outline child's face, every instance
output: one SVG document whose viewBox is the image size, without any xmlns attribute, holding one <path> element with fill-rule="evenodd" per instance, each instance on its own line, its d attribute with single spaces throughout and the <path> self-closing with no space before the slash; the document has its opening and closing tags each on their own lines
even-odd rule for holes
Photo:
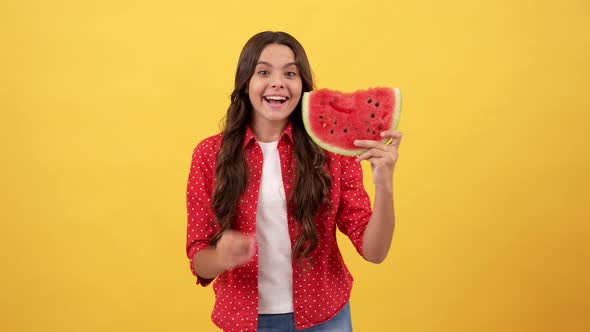
<svg viewBox="0 0 590 332">
<path fill-rule="evenodd" d="M 295 63 L 295 57 L 293 52 L 288 46 L 277 44 L 270 44 L 263 49 L 255 69 L 254 73 L 249 82 L 248 89 L 249 98 L 253 107 L 253 119 L 255 123 L 264 123 L 268 125 L 283 125 L 288 121 L 288 117 L 293 111 L 297 105 L 301 97 L 302 89 L 302 81 L 297 67 Z"/>
</svg>

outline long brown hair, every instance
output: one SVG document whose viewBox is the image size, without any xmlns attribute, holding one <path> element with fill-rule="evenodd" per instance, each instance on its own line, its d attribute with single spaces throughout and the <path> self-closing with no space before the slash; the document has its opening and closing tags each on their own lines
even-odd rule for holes
<svg viewBox="0 0 590 332">
<path fill-rule="evenodd" d="M 256 34 L 247 41 L 240 55 L 236 72 L 234 89 L 231 95 L 231 103 L 226 114 L 221 147 L 216 166 L 216 182 L 212 204 L 217 220 L 221 227 L 220 231 L 211 239 L 212 246 L 219 240 L 223 231 L 232 228 L 236 215 L 236 209 L 241 196 L 246 188 L 248 180 L 248 169 L 242 147 L 245 131 L 253 109 L 247 91 L 248 85 L 262 51 L 268 44 L 279 44 L 287 46 L 293 51 L 302 82 L 302 92 L 311 91 L 314 87 L 312 73 L 306 53 L 300 43 L 288 33 L 267 31 Z M 294 258 L 310 258 L 310 254 L 318 244 L 318 236 L 314 221 L 315 215 L 324 208 L 329 208 L 328 198 L 331 180 L 325 169 L 327 158 L 324 151 L 312 141 L 304 129 L 301 112 L 301 99 L 290 117 L 293 130 L 296 175 L 293 189 L 287 203 L 288 208 L 301 227 L 299 235 L 294 244 L 292 254 Z"/>
</svg>

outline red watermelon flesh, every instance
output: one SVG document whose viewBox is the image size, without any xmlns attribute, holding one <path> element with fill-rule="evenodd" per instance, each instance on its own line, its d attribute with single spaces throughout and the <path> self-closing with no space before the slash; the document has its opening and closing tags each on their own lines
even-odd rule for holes
<svg viewBox="0 0 590 332">
<path fill-rule="evenodd" d="M 302 103 L 302 112 L 305 128 L 313 140 L 326 150 L 345 155 L 359 155 L 365 151 L 354 145 L 354 141 L 358 139 L 376 140 L 386 142 L 379 133 L 392 128 L 397 128 L 401 108 L 399 88 L 378 87 L 365 90 L 359 90 L 353 93 L 344 93 L 334 90 L 322 89 L 304 93 Z"/>
</svg>

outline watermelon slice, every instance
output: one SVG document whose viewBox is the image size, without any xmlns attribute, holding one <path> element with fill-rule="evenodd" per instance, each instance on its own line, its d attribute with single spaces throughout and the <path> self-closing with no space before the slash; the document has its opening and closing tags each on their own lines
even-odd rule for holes
<svg viewBox="0 0 590 332">
<path fill-rule="evenodd" d="M 365 90 L 359 90 L 353 93 L 345 93 L 328 89 L 322 89 L 304 93 L 302 100 L 302 115 L 306 131 L 315 142 L 326 150 L 343 155 L 353 156 L 362 154 L 367 149 L 361 149 L 353 144 L 358 139 L 377 140 L 385 143 L 389 139 L 381 139 L 380 132 L 397 127 L 401 109 L 400 90 L 396 88 L 379 87 Z"/>
</svg>

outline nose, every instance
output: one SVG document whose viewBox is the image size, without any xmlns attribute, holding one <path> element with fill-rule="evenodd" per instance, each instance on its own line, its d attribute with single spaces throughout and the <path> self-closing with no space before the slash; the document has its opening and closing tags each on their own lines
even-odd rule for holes
<svg viewBox="0 0 590 332">
<path fill-rule="evenodd" d="M 284 84 L 281 78 L 274 78 L 271 84 L 271 87 L 274 88 L 284 88 Z"/>
</svg>

